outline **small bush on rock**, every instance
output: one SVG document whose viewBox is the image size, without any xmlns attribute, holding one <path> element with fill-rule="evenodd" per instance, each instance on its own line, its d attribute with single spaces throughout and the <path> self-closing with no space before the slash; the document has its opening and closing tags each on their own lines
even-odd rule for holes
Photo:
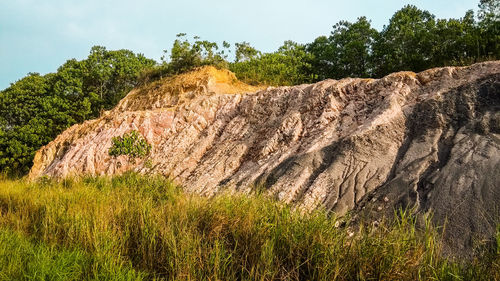
<svg viewBox="0 0 500 281">
<path fill-rule="evenodd" d="M 122 136 L 113 137 L 112 140 L 113 145 L 109 148 L 109 155 L 114 157 L 122 155 L 127 155 L 130 159 L 134 160 L 136 158 L 143 158 L 147 156 L 150 152 L 152 147 L 144 138 L 138 131 L 134 130 L 129 133 L 126 133 Z"/>
</svg>

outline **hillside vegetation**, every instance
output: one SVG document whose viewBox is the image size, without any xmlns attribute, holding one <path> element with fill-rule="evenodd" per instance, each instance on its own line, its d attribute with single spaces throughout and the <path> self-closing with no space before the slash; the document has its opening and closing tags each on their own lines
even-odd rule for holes
<svg viewBox="0 0 500 281">
<path fill-rule="evenodd" d="M 419 228 L 409 211 L 399 211 L 395 221 L 360 226 L 358 232 L 348 219 L 338 220 L 322 211 L 304 213 L 260 195 L 226 195 L 209 198 L 185 194 L 181 189 L 162 177 L 145 177 L 130 173 L 112 178 L 88 178 L 55 182 L 43 178 L 37 183 L 7 180 L 0 182 L 0 280 L 274 280 L 498 280 L 500 276 L 500 249 L 485 251 L 476 259 L 465 262 L 448 260 L 441 256 L 439 229 L 427 223 Z"/>
<path fill-rule="evenodd" d="M 88 57 L 81 61 L 70 59 L 54 73 L 43 75 L 31 73 L 0 92 L 0 170 L 10 175 L 24 175 L 30 169 L 35 152 L 71 125 L 98 117 L 102 111 L 112 108 L 133 88 L 164 77 L 184 72 L 201 65 L 214 65 L 221 68 L 229 68 L 244 82 L 256 85 L 290 85 L 313 82 L 329 78 L 358 77 L 371 77 L 378 78 L 396 71 L 409 70 L 416 72 L 436 66 L 463 65 L 486 60 L 500 59 L 500 2 L 496 0 L 480 0 L 478 15 L 471 10 L 459 19 L 438 19 L 429 12 L 409 5 L 396 12 L 382 30 L 378 31 L 372 28 L 369 20 L 363 16 L 354 22 L 341 21 L 334 25 L 330 35 L 317 37 L 312 43 L 303 44 L 287 41 L 275 52 L 263 53 L 255 49 L 247 42 L 236 43 L 233 52 L 229 43 L 224 42 L 221 49 L 217 43 L 194 37 L 190 40 L 183 34 L 179 34 L 170 51 L 165 51 L 165 56 L 160 63 L 127 50 L 110 51 L 101 46 L 93 46 Z"/>
</svg>

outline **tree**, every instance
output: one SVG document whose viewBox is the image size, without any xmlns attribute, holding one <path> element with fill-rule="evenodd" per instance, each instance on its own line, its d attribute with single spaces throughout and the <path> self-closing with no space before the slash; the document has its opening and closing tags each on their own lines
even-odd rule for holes
<svg viewBox="0 0 500 281">
<path fill-rule="evenodd" d="M 378 34 L 378 33 L 375 29 L 371 28 L 370 22 L 364 17 L 360 17 L 354 24 L 346 21 L 341 21 L 334 26 L 330 39 L 334 51 L 332 59 L 332 62 L 334 66 L 334 78 L 351 77 L 367 77 L 371 75 L 372 69 L 372 45 Z"/>
<path fill-rule="evenodd" d="M 63 101 L 68 103 L 66 110 L 71 110 L 72 119 L 69 125 L 86 120 L 92 116 L 92 101 L 96 99 L 90 99 L 83 86 L 83 63 L 74 59 L 70 59 L 58 69 L 57 73 L 48 76 L 51 87 L 50 93 L 55 97 L 57 97 Z"/>
<path fill-rule="evenodd" d="M 265 53 L 247 60 L 239 61 L 235 62 L 230 65 L 230 69 L 235 72 L 238 78 L 251 84 L 284 85 L 292 85 L 309 82 L 313 80 L 311 67 L 312 55 L 306 51 L 305 46 L 292 41 L 285 41 L 283 45 L 274 53 Z"/>
<path fill-rule="evenodd" d="M 219 50 L 217 43 L 204 40 L 200 40 L 200 38 L 196 36 L 192 39 L 196 40 L 192 43 L 187 39 L 185 33 L 179 33 L 176 40 L 175 40 L 170 52 L 170 62 L 165 61 L 164 63 L 168 65 L 169 72 L 174 74 L 183 73 L 200 66 L 207 65 L 212 65 L 221 68 L 227 68 L 228 65 L 227 60 L 227 55 L 224 50 Z M 227 49 L 230 45 L 225 41 L 222 46 Z M 167 53 L 166 49 L 164 52 Z"/>
<path fill-rule="evenodd" d="M 306 45 L 306 49 L 308 53 L 312 55 L 311 64 L 311 68 L 316 76 L 317 80 L 322 80 L 338 76 L 335 73 L 335 64 L 333 60 L 336 51 L 333 45 L 328 37 L 324 36 L 319 36 L 321 37 L 316 38 L 313 42 Z"/>
<path fill-rule="evenodd" d="M 85 95 L 91 103 L 93 108 L 92 115 L 94 117 L 98 116 L 100 111 L 110 109 L 115 105 L 134 87 L 138 85 L 138 80 L 139 76 L 143 70 L 154 66 L 157 63 L 153 60 L 145 58 L 142 54 L 135 54 L 128 50 L 107 51 L 105 47 L 99 46 L 93 46 L 87 59 L 81 62 L 82 66 L 82 87 Z"/>
<path fill-rule="evenodd" d="M 481 51 L 484 57 L 488 59 L 496 59 L 500 58 L 500 0 L 481 0 L 479 4 L 479 24 L 481 43 Z"/>
<path fill-rule="evenodd" d="M 479 8 L 479 16 L 480 20 L 485 21 L 483 20 L 487 19 L 493 22 L 496 21 L 500 21 L 500 1 L 498 0 L 480 0 L 480 2 L 478 6 Z"/>
<path fill-rule="evenodd" d="M 235 62 L 239 62 L 248 61 L 252 59 L 254 59 L 261 55 L 261 52 L 256 49 L 248 44 L 250 43 L 243 41 L 245 42 L 237 43 L 235 44 L 236 48 L 235 53 L 236 59 L 235 57 Z"/>
<path fill-rule="evenodd" d="M 433 66 L 458 65 L 463 65 L 478 61 L 480 54 L 478 53 L 479 45 L 479 35 L 475 20 L 473 10 L 468 10 L 462 19 L 441 19 L 437 20 L 435 33 L 436 43 L 433 49 Z"/>
<path fill-rule="evenodd" d="M 396 71 L 406 70 L 419 71 L 432 67 L 432 51 L 436 43 L 435 32 L 435 16 L 426 11 L 421 10 L 416 7 L 411 5 L 407 5 L 393 15 L 388 26 L 384 27 L 380 35 L 374 45 L 374 56 L 377 67 L 374 74 L 379 77 Z"/>
<path fill-rule="evenodd" d="M 37 149 L 55 137 L 61 128 L 74 121 L 66 109 L 68 104 L 59 98 L 50 94 L 51 87 L 50 82 L 51 76 L 47 77 L 41 76 L 36 73 L 30 73 L 28 76 L 18 81 L 0 93 L 0 132 L 0 170 L 4 171 L 10 174 L 22 174 L 26 173 L 31 165 L 31 162 Z"/>
<path fill-rule="evenodd" d="M 373 71 L 372 54 L 373 43 L 379 35 L 377 31 L 371 27 L 370 21 L 365 17 L 361 17 L 355 22 L 341 21 L 334 25 L 330 37 L 321 36 L 315 39 L 315 41 L 307 45 L 307 49 L 313 56 L 312 64 L 315 73 L 319 79 L 334 78 L 338 79 L 346 77 L 370 77 Z"/>
</svg>

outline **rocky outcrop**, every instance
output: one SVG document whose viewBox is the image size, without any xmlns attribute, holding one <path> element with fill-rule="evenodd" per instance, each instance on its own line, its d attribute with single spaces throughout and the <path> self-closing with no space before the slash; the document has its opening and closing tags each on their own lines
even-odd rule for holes
<svg viewBox="0 0 500 281">
<path fill-rule="evenodd" d="M 447 240 L 455 249 L 468 250 L 477 239 L 492 238 L 500 215 L 500 62 L 486 62 L 463 68 L 453 67 L 432 69 L 421 73 L 403 72 L 392 74 L 381 79 L 358 79 L 326 80 L 315 84 L 262 89 L 258 89 L 238 82 L 232 73 L 208 67 L 195 72 L 164 80 L 129 93 L 116 108 L 93 120 L 71 127 L 37 153 L 29 177 L 52 176 L 117 174 L 131 169 L 145 173 L 160 173 L 169 176 L 192 192 L 211 195 L 225 189 L 249 192 L 257 185 L 266 188 L 267 192 L 279 199 L 309 209 L 322 206 L 341 215 L 351 210 L 372 210 L 376 214 L 392 212 L 395 207 L 412 207 L 419 213 L 433 213 L 434 220 L 441 224 L 447 219 Z M 142 161 L 130 161 L 124 156 L 112 159 L 108 154 L 112 136 L 122 135 L 131 130 L 138 130 L 154 146 L 149 158 Z"/>
</svg>

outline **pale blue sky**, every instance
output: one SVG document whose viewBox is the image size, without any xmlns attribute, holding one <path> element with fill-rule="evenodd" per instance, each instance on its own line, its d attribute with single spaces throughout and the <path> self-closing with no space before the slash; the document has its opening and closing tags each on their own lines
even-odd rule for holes
<svg viewBox="0 0 500 281">
<path fill-rule="evenodd" d="M 176 34 L 181 32 L 200 36 L 204 39 L 220 42 L 225 40 L 231 43 L 247 41 L 261 51 L 275 51 L 286 39 L 304 43 L 310 42 L 320 35 L 328 35 L 334 24 L 340 20 L 354 21 L 358 16 L 365 16 L 371 20 L 374 27 L 380 30 L 387 23 L 392 14 L 406 4 L 413 4 L 434 14 L 439 18 L 462 17 L 468 9 L 477 10 L 478 0 L 384 0 L 380 1 L 356 0 L 343 1 L 331 0 L 256 0 L 250 1 L 228 0 L 183 0 L 177 1 L 141 0 L 0 0 L 0 89 L 4 89 L 30 72 L 38 72 L 42 74 L 53 72 L 69 58 L 84 59 L 93 45 L 102 45 L 109 49 L 129 49 L 157 60 L 161 57 L 164 49 L 170 49 Z"/>
</svg>

